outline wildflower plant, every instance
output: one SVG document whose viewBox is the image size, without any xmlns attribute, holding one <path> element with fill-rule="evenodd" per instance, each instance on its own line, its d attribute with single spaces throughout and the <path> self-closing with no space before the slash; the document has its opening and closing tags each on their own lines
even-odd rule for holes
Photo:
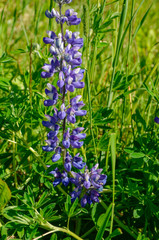
<svg viewBox="0 0 159 240">
<path fill-rule="evenodd" d="M 81 94 L 71 98 L 68 103 L 67 96 L 68 92 L 72 93 L 78 89 L 82 89 L 85 85 L 82 80 L 84 76 L 84 69 L 81 68 L 82 60 L 82 55 L 80 50 L 83 46 L 83 38 L 80 39 L 79 32 L 72 32 L 68 30 L 64 33 L 63 25 L 67 24 L 68 26 L 80 24 L 81 19 L 77 17 L 77 13 L 72 9 L 65 10 L 65 14 L 62 14 L 62 8 L 63 4 L 68 4 L 72 2 L 72 0 L 55 0 L 59 7 L 59 12 L 54 9 L 45 12 L 46 17 L 56 19 L 57 24 L 60 24 L 61 31 L 58 35 L 52 31 L 47 31 L 48 37 L 43 38 L 44 43 L 50 45 L 50 51 L 51 57 L 48 59 L 49 63 L 45 63 L 41 75 L 42 78 L 50 78 L 57 74 L 58 76 L 57 86 L 54 86 L 48 82 L 45 92 L 49 99 L 44 101 L 44 105 L 47 107 L 54 106 L 54 111 L 53 115 L 46 115 L 47 121 L 42 122 L 43 125 L 51 130 L 47 135 L 47 139 L 46 141 L 47 145 L 42 147 L 44 151 L 53 153 L 52 158 L 53 163 L 62 159 L 63 165 L 60 169 L 56 167 L 50 174 L 53 174 L 54 178 L 53 186 L 55 187 L 61 183 L 66 187 L 70 184 L 75 184 L 74 190 L 70 194 L 72 202 L 77 198 L 79 198 L 81 202 L 81 206 L 84 207 L 87 203 L 91 204 L 99 201 L 100 192 L 103 190 L 103 187 L 106 183 L 107 176 L 101 173 L 103 169 L 98 169 L 98 164 L 96 164 L 90 171 L 78 152 L 74 157 L 70 153 L 70 148 L 81 148 L 84 144 L 83 139 L 85 139 L 86 135 L 83 127 L 72 127 L 70 126 L 76 124 L 76 116 L 85 116 L 88 112 L 82 108 L 86 105 L 81 100 Z M 56 109 L 55 105 L 59 106 Z"/>
</svg>

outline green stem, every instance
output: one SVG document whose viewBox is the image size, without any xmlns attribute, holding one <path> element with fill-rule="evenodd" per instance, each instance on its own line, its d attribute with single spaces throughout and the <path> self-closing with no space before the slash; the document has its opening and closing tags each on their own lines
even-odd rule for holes
<svg viewBox="0 0 159 240">
<path fill-rule="evenodd" d="M 52 10 L 53 4 L 53 0 L 50 0 L 50 12 Z M 51 20 L 53 19 L 49 19 L 49 30 L 51 30 Z"/>
<path fill-rule="evenodd" d="M 14 178 L 15 188 L 17 189 L 18 188 L 18 184 L 17 177 L 16 168 L 17 162 L 15 156 L 16 147 L 15 142 L 15 132 L 13 132 L 13 164 Z"/>
<path fill-rule="evenodd" d="M 95 229 L 96 231 L 96 227 L 95 226 L 93 227 L 83 235 L 80 237 L 84 238 L 94 231 Z"/>
<path fill-rule="evenodd" d="M 116 133 L 112 133 L 111 136 L 110 143 L 111 141 L 111 150 L 112 166 L 112 176 L 113 188 L 112 203 L 112 213 L 111 218 L 110 233 L 111 235 L 113 228 L 114 213 L 115 201 L 115 174 L 116 158 Z"/>
<path fill-rule="evenodd" d="M 92 112 L 91 99 L 90 86 L 90 82 L 88 73 L 86 71 L 86 79 L 88 91 L 88 95 L 89 109 L 90 123 L 90 128 L 93 142 L 95 153 L 96 158 L 96 162 L 98 162 L 97 156 L 97 152 L 95 140 L 94 135 L 93 129 L 92 116 Z"/>
<path fill-rule="evenodd" d="M 130 47 L 132 40 L 132 20 L 129 27 L 129 38 L 127 51 L 126 66 L 126 85 L 128 81 L 128 77 L 129 63 L 129 53 Z M 120 140 L 121 140 L 123 132 L 123 127 L 124 121 L 125 111 L 126 101 L 126 97 L 124 97 L 123 107 L 122 116 L 122 120 L 120 134 Z M 133 120 L 132 119 L 132 108 L 131 103 L 130 101 L 131 117 L 131 123 L 133 135 L 134 136 Z M 132 0 L 131 13 L 131 19 L 133 18 L 134 4 L 134 0 Z"/>
<path fill-rule="evenodd" d="M 81 218 L 77 218 L 76 223 L 75 233 L 78 235 L 80 234 L 81 224 L 82 220 L 81 222 Z"/>
<path fill-rule="evenodd" d="M 112 74 L 111 81 L 109 89 L 108 100 L 108 107 L 109 109 L 112 103 L 113 97 L 113 83 L 115 74 L 115 70 L 118 63 L 119 55 L 121 49 L 120 45 L 122 37 L 122 35 L 125 23 L 127 12 L 128 4 L 128 0 L 124 0 L 123 3 L 123 5 L 121 15 L 119 28 L 117 41 L 116 50 L 113 62 L 113 70 Z"/>
<path fill-rule="evenodd" d="M 42 223 L 41 222 L 40 227 L 45 229 L 48 230 L 52 230 L 54 232 L 59 232 L 57 231 L 62 232 L 63 232 L 73 237 L 78 240 L 84 240 L 78 236 L 74 233 L 68 229 L 66 228 L 56 227 L 48 222 L 44 223 Z M 43 237 L 42 235 L 41 237 Z"/>
<path fill-rule="evenodd" d="M 109 138 L 109 142 L 106 155 L 106 165 L 105 163 L 106 167 L 106 171 L 107 173 L 108 169 L 109 155 L 110 144 L 110 140 Z"/>
</svg>

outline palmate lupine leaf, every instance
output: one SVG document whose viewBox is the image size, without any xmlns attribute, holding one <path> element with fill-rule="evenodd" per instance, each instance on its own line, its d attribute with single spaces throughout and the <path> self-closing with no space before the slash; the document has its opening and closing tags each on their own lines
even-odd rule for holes
<svg viewBox="0 0 159 240">
<path fill-rule="evenodd" d="M 2 209 L 9 201 L 11 197 L 11 192 L 9 188 L 5 182 L 0 179 L 0 209 Z"/>
</svg>

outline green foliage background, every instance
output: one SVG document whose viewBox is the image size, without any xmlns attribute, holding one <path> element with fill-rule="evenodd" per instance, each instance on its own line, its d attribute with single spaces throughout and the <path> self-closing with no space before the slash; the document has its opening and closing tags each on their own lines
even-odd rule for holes
<svg viewBox="0 0 159 240">
<path fill-rule="evenodd" d="M 90 168 L 96 161 L 108 176 L 106 188 L 102 194 L 100 204 L 82 209 L 76 202 L 71 209 L 70 199 L 64 195 L 67 189 L 59 188 L 54 189 L 52 185 L 53 177 L 48 174 L 45 166 L 52 163 L 50 154 L 42 152 L 42 147 L 46 138 L 46 130 L 41 123 L 45 114 L 50 112 L 43 106 L 43 102 L 46 97 L 44 92 L 48 79 L 42 79 L 40 76 L 42 64 L 47 61 L 49 49 L 44 45 L 43 40 L 47 30 L 59 31 L 59 27 L 54 20 L 50 21 L 45 17 L 45 10 L 57 6 L 53 1 L 31 0 L 1 0 L 0 5 L 0 179 L 7 183 L 12 193 L 12 197 L 8 204 L 1 209 L 0 225 L 1 239 L 6 240 L 10 236 L 20 239 L 33 239 L 49 231 L 59 232 L 48 235 L 42 239 L 79 239 L 69 233 L 69 231 L 74 232 L 83 239 L 135 239 L 139 240 L 158 239 L 159 213 L 158 191 L 159 157 L 159 126 L 154 121 L 155 116 L 159 116 L 159 59 L 159 23 L 158 14 L 159 4 L 158 0 L 133 1 L 121 1 L 86 0 L 74 1 L 69 5 L 76 10 L 82 19 L 82 23 L 78 26 L 68 27 L 72 31 L 79 31 L 84 40 L 82 67 L 86 69 L 85 80 L 86 87 L 82 92 L 82 96 L 88 112 L 87 116 L 78 120 L 79 126 L 84 126 L 87 137 L 81 153 Z M 48 81 L 56 85 L 57 75 Z M 77 90 L 75 94 L 81 94 L 82 90 Z M 64 231 L 63 225 L 68 228 L 68 232 Z M 132 16 L 137 9 L 136 15 Z M 53 169 L 58 165 L 54 164 Z M 68 6 L 64 6 L 64 11 Z"/>
</svg>

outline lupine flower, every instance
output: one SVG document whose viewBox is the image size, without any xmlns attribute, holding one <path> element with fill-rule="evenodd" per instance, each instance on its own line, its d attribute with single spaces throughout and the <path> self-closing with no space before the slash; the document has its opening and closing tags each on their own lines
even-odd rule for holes
<svg viewBox="0 0 159 240">
<path fill-rule="evenodd" d="M 76 121 L 75 115 L 76 116 L 83 116 L 87 114 L 87 111 L 85 110 L 81 110 L 81 109 L 85 104 L 84 105 L 83 101 L 78 102 L 81 97 L 80 95 L 79 95 L 75 97 L 70 100 L 70 102 L 71 108 L 67 109 L 67 120 L 72 123 L 75 123 Z"/>
<path fill-rule="evenodd" d="M 76 193 L 77 191 L 79 196 L 80 195 L 83 193 L 81 192 L 85 192 L 84 196 L 81 199 L 81 206 L 84 207 L 87 203 L 91 204 L 99 201 L 98 197 L 100 196 L 99 192 L 103 190 L 103 185 L 107 184 L 106 183 L 107 176 L 103 174 L 101 174 L 102 170 L 103 169 L 98 169 L 98 164 L 97 164 L 90 170 L 92 171 L 88 171 L 87 167 L 85 167 L 85 172 L 83 173 L 78 173 L 72 172 L 72 174 L 74 177 L 75 178 L 70 178 L 70 181 L 76 185 Z M 72 202 L 73 201 L 76 199 L 72 198 Z M 80 194 L 79 193 L 80 191 Z"/>
<path fill-rule="evenodd" d="M 66 10 L 65 15 L 60 16 L 59 12 L 57 11 L 53 8 L 51 12 L 47 10 L 46 11 L 45 13 L 46 17 L 51 18 L 56 18 L 56 22 L 59 23 L 60 23 L 64 24 L 66 21 L 67 25 L 71 26 L 69 25 L 78 25 L 81 21 L 81 19 L 79 18 L 77 18 L 77 13 L 73 11 L 75 10 L 71 9 Z M 63 2 L 62 0 L 61 2 Z"/>
<path fill-rule="evenodd" d="M 64 133 L 63 138 L 63 139 L 62 143 L 65 148 L 69 148 L 70 146 L 70 138 L 69 129 Z"/>
<path fill-rule="evenodd" d="M 59 66 L 60 65 L 58 60 L 54 57 L 52 58 L 49 59 L 49 60 L 51 64 L 43 64 L 45 65 L 41 68 L 43 69 L 47 72 L 42 72 L 41 75 L 42 78 L 48 78 L 52 77 L 57 70 L 58 70 Z"/>
<path fill-rule="evenodd" d="M 55 39 L 57 36 L 53 31 L 47 31 L 48 37 L 44 37 L 43 40 L 45 44 L 53 44 Z"/>
<path fill-rule="evenodd" d="M 57 145 L 58 139 L 56 136 L 54 138 L 46 140 L 44 141 L 49 145 L 45 146 L 42 147 L 43 151 L 45 151 L 50 152 L 54 150 Z"/>
<path fill-rule="evenodd" d="M 48 115 L 45 115 L 45 117 L 49 120 L 47 121 L 42 121 L 43 126 L 44 126 L 53 130 L 55 130 L 56 123 L 57 121 L 56 117 Z M 56 129 L 57 131 L 57 128 Z"/>
<path fill-rule="evenodd" d="M 79 153 L 77 153 L 72 159 L 72 156 L 68 153 L 70 152 L 67 152 L 65 160 L 64 166 L 66 170 L 66 171 L 70 172 L 72 168 L 72 166 L 73 166 L 78 169 L 84 169 L 82 168 L 86 165 L 85 161 L 84 163 L 82 157 L 79 157 Z"/>
<path fill-rule="evenodd" d="M 61 147 L 57 147 L 55 151 L 55 153 L 52 157 L 52 161 L 54 162 L 58 161 L 61 157 L 61 151 L 62 151 Z"/>
<path fill-rule="evenodd" d="M 86 134 L 81 132 L 85 129 L 82 127 L 77 127 L 71 131 L 69 127 L 69 123 L 75 124 L 76 120 L 76 116 L 85 116 L 88 112 L 82 109 L 85 105 L 81 100 L 82 95 L 78 95 L 70 99 L 69 106 L 65 100 L 65 96 L 68 90 L 71 93 L 78 89 L 84 88 L 85 84 L 82 81 L 84 74 L 84 69 L 81 69 L 80 65 L 82 64 L 82 55 L 79 51 L 83 45 L 83 38 L 79 38 L 79 32 L 72 32 L 67 29 L 65 35 L 63 32 L 63 24 L 72 25 L 78 25 L 81 21 L 81 19 L 77 17 L 77 13 L 72 9 L 66 10 L 64 16 L 61 12 L 61 8 L 63 4 L 67 4 L 72 2 L 72 0 L 55 0 L 55 2 L 59 4 L 60 9 L 60 13 L 53 8 L 51 12 L 47 10 L 44 14 L 49 18 L 55 18 L 57 23 L 60 23 L 61 31 L 58 35 L 51 31 L 47 31 L 48 36 L 43 38 L 44 44 L 50 44 L 50 53 L 52 57 L 48 59 L 50 63 L 45 63 L 41 75 L 42 78 L 51 78 L 56 72 L 58 75 L 57 88 L 49 83 L 47 85 L 48 89 L 44 90 L 49 99 L 44 101 L 44 105 L 47 107 L 52 106 L 58 103 L 59 108 L 58 109 L 54 107 L 54 115 L 46 115 L 47 121 L 43 121 L 42 125 L 50 129 L 47 135 L 47 141 L 46 139 L 47 146 L 43 146 L 42 149 L 47 152 L 55 151 L 52 157 L 52 162 L 56 162 L 63 158 L 63 165 L 62 170 L 57 168 L 49 173 L 54 175 L 53 187 L 57 186 L 59 184 L 63 184 L 66 188 L 70 182 L 76 186 L 70 194 L 73 203 L 76 198 L 80 198 L 81 206 L 85 207 L 86 203 L 91 204 L 99 201 L 100 192 L 103 188 L 106 182 L 107 176 L 101 173 L 103 169 L 98 169 L 98 163 L 89 171 L 88 168 L 78 152 L 75 156 L 71 156 L 69 148 L 81 148 L 84 142 L 82 140 L 86 138 Z M 81 172 L 81 171 L 85 166 L 85 170 Z"/>
<path fill-rule="evenodd" d="M 65 15 L 67 18 L 67 24 L 70 25 L 78 25 L 81 21 L 81 19 L 79 18 L 77 18 L 77 14 L 76 11 L 75 13 L 73 9 L 69 9 L 65 11 Z"/>
<path fill-rule="evenodd" d="M 85 138 L 86 138 L 86 134 L 84 133 L 79 133 L 84 129 L 82 128 L 77 128 L 75 129 L 74 129 L 71 136 L 70 137 L 70 142 L 72 147 L 75 148 L 80 148 L 82 146 L 84 142 L 82 141 L 83 142 L 78 142 L 81 140 Z"/>
<path fill-rule="evenodd" d="M 60 72 L 59 75 L 59 81 L 58 79 L 57 84 L 59 88 L 63 88 L 64 84 L 65 84 L 64 79 L 64 74 L 61 70 Z"/>
<path fill-rule="evenodd" d="M 65 108 L 65 104 L 63 103 L 61 106 L 61 111 L 58 112 L 58 116 L 60 120 L 63 120 L 66 116 Z"/>
<path fill-rule="evenodd" d="M 159 118 L 157 117 L 155 117 L 154 121 L 159 124 Z"/>
<path fill-rule="evenodd" d="M 56 186 L 62 182 L 64 186 L 68 186 L 69 182 L 69 178 L 68 177 L 67 172 L 63 171 L 63 173 L 60 172 L 58 168 L 55 168 L 55 170 L 50 172 L 50 174 L 53 174 L 55 178 L 54 182 L 53 183 L 54 188 Z"/>
<path fill-rule="evenodd" d="M 45 90 L 46 95 L 50 98 L 49 100 L 45 100 L 44 103 L 45 106 L 51 106 L 56 104 L 58 99 L 58 95 L 57 90 L 54 86 L 48 83 L 47 85 L 49 89 L 50 90 L 46 89 Z"/>
</svg>

